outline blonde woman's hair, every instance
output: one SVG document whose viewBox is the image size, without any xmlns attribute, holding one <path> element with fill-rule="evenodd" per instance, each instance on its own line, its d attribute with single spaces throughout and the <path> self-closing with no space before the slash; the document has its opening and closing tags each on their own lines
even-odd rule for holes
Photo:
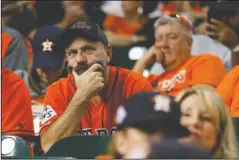
<svg viewBox="0 0 239 160">
<path fill-rule="evenodd" d="M 208 85 L 197 85 L 190 88 L 184 90 L 180 92 L 176 98 L 176 100 L 180 103 L 186 98 L 191 95 L 195 94 L 199 96 L 204 99 L 204 100 L 207 105 L 207 107 L 216 109 L 219 114 L 219 120 L 218 124 L 216 124 L 217 129 L 219 133 L 219 141 L 214 151 L 213 152 L 213 158 L 238 158 L 238 145 L 232 120 L 227 109 L 225 104 L 220 96 L 216 93 L 214 88 Z"/>
</svg>

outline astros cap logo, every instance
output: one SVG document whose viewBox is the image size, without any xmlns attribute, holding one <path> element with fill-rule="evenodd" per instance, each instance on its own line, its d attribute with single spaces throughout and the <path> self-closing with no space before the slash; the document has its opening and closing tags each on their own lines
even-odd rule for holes
<svg viewBox="0 0 239 160">
<path fill-rule="evenodd" d="M 167 113 L 171 111 L 171 106 L 170 108 L 171 104 L 171 101 L 169 97 L 164 96 L 160 95 L 155 96 L 153 99 L 152 97 L 152 101 L 154 104 L 154 110 L 157 111 L 162 111 Z"/>
<path fill-rule="evenodd" d="M 42 43 L 43 48 L 43 52 L 48 51 L 52 52 L 52 47 L 54 44 L 55 43 L 51 42 L 47 39 L 46 41 Z"/>
</svg>

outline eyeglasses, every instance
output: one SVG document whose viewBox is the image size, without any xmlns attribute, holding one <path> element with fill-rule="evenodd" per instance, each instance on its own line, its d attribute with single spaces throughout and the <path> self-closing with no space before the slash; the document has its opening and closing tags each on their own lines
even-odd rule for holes
<svg viewBox="0 0 239 160">
<path fill-rule="evenodd" d="M 172 15 L 168 15 L 173 18 L 179 19 L 182 24 L 188 29 L 186 30 L 191 30 L 191 26 L 187 20 L 182 16 L 179 14 L 170 14 Z"/>
</svg>

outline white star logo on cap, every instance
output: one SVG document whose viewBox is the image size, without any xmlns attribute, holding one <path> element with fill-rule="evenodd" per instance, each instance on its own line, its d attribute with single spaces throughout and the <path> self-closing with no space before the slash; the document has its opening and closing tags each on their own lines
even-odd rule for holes
<svg viewBox="0 0 239 160">
<path fill-rule="evenodd" d="M 160 95 L 158 95 L 154 97 L 154 104 L 155 102 L 154 109 L 156 111 L 160 111 L 167 112 L 167 113 L 171 111 L 171 109 L 170 105 L 171 101 L 169 97 L 164 96 Z"/>
<path fill-rule="evenodd" d="M 124 107 L 124 106 L 121 105 L 118 109 L 116 115 L 116 122 L 117 124 L 121 124 L 126 117 L 127 115 L 127 113 Z"/>
<path fill-rule="evenodd" d="M 54 44 L 55 43 L 51 42 L 47 39 L 46 41 L 42 43 L 43 48 L 43 52 L 48 51 L 52 52 L 52 47 Z"/>
</svg>

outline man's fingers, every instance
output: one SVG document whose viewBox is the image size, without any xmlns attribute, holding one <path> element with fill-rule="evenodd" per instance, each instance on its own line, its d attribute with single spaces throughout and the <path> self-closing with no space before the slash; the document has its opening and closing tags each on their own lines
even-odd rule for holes
<svg viewBox="0 0 239 160">
<path fill-rule="evenodd" d="M 205 34 L 216 39 L 220 38 L 219 37 L 218 33 L 211 31 L 206 31 Z"/>
<path fill-rule="evenodd" d="M 96 77 L 103 77 L 103 73 L 101 72 L 94 72 Z"/>
<path fill-rule="evenodd" d="M 99 82 L 103 83 L 104 82 L 104 78 L 102 77 L 98 77 L 96 78 L 97 82 Z"/>
<path fill-rule="evenodd" d="M 218 20 L 212 18 L 210 21 L 211 21 L 211 23 L 219 27 L 220 25 L 221 27 L 224 23 L 222 21 L 218 21 Z"/>
<path fill-rule="evenodd" d="M 213 30 L 215 32 L 219 32 L 220 30 L 219 26 L 213 25 L 215 24 L 211 24 L 207 27 Z"/>
<path fill-rule="evenodd" d="M 89 71 L 101 71 L 101 73 L 104 69 L 102 65 L 98 63 L 94 63 L 88 70 Z"/>
</svg>

